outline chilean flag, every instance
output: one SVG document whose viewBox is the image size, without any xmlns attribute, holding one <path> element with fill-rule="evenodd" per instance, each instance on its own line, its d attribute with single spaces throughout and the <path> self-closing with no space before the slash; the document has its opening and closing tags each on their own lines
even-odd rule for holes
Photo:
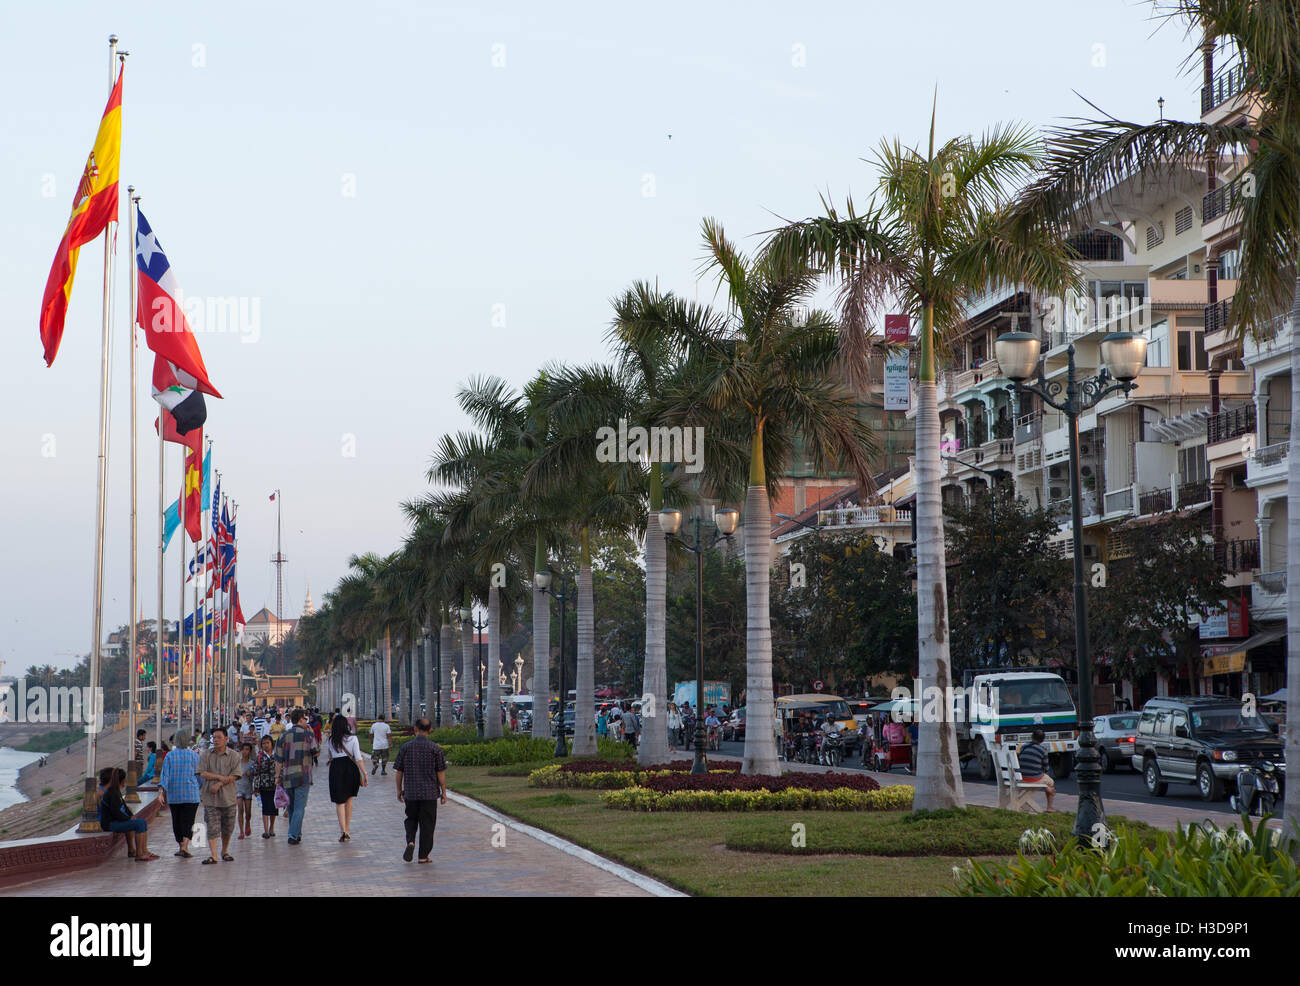
<svg viewBox="0 0 1300 986">
<path fill-rule="evenodd" d="M 138 284 L 136 322 L 146 330 L 146 343 L 156 355 L 153 377 L 154 398 L 175 416 L 177 432 L 183 435 L 202 425 L 207 416 L 202 394 L 220 398 L 220 394 L 210 382 L 198 345 L 184 312 L 181 288 L 157 239 L 142 212 L 137 209 L 135 255 L 138 272 Z"/>
</svg>

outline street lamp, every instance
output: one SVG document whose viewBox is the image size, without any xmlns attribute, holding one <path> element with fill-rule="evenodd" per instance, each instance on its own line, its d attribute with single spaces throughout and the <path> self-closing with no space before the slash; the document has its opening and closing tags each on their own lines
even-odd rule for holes
<svg viewBox="0 0 1300 986">
<path fill-rule="evenodd" d="M 557 739 L 554 755 L 558 757 L 566 757 L 568 753 L 565 732 L 564 716 L 567 697 L 566 669 L 564 652 L 565 632 L 565 604 L 570 595 L 567 589 L 567 577 L 562 571 L 560 575 L 561 587 L 559 593 L 552 590 L 553 574 L 548 571 L 535 572 L 535 584 L 540 591 L 551 596 L 559 602 L 561 607 L 560 636 L 560 700 L 557 718 Z M 538 714 L 536 703 L 537 696 L 534 696 L 534 715 Z M 578 709 L 575 700 L 575 730 L 577 721 Z"/>
<path fill-rule="evenodd" d="M 733 508 L 719 509 L 714 512 L 715 531 L 706 544 L 701 533 L 701 511 L 697 507 L 693 519 L 694 533 L 693 544 L 678 533 L 682 522 L 682 510 L 670 508 L 659 511 L 659 523 L 667 542 L 677 541 L 683 548 L 695 554 L 697 575 L 696 682 L 696 719 L 695 758 L 690 774 L 707 774 L 708 768 L 704 752 L 705 732 L 703 709 L 704 680 L 703 661 L 703 622 L 702 561 L 704 551 L 722 540 L 729 540 L 736 530 L 739 519 L 739 511 Z"/>
<path fill-rule="evenodd" d="M 461 607 L 459 613 L 463 628 L 466 624 L 476 631 L 478 639 L 478 659 L 479 663 L 477 707 L 477 730 L 480 738 L 484 736 L 483 705 L 484 677 L 483 672 L 483 632 L 489 625 L 485 615 L 480 623 L 476 618 L 473 610 L 468 607 Z"/>
<path fill-rule="evenodd" d="M 1074 832 L 1081 843 L 1087 846 L 1105 817 L 1101 796 L 1101 768 L 1092 727 L 1093 714 L 1092 663 L 1089 650 L 1087 597 L 1084 582 L 1083 563 L 1078 416 L 1099 403 L 1104 397 L 1117 392 L 1129 395 L 1146 357 L 1147 338 L 1135 332 L 1109 333 L 1100 343 L 1102 367 L 1096 377 L 1077 380 L 1074 345 L 1068 346 L 1067 384 L 1046 380 L 1039 359 L 1041 340 L 1026 332 L 1010 332 L 998 337 L 995 342 L 998 363 L 1004 375 L 1012 381 L 1011 391 L 1017 396 L 1030 392 L 1067 417 L 1068 424 L 1072 535 L 1080 729 L 1079 750 L 1076 760 L 1078 776 L 1078 803 Z M 1037 382 L 1026 384 L 1037 369 Z"/>
</svg>

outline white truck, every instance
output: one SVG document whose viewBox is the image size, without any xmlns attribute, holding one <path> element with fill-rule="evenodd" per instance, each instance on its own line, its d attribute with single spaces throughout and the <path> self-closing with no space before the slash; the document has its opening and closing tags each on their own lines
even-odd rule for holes
<svg viewBox="0 0 1300 986">
<path fill-rule="evenodd" d="M 995 745 L 1018 747 L 1029 740 L 1034 729 L 1041 728 L 1045 733 L 1044 745 L 1050 750 L 1052 773 L 1057 780 L 1063 780 L 1071 773 L 1078 745 L 1079 727 L 1077 711 L 1069 689 L 1061 676 L 1045 668 L 1007 668 L 968 669 L 963 676 L 963 690 L 959 693 L 956 725 L 959 755 L 963 767 L 971 760 L 976 761 L 981 779 L 990 780 L 994 777 L 992 751 Z"/>
</svg>

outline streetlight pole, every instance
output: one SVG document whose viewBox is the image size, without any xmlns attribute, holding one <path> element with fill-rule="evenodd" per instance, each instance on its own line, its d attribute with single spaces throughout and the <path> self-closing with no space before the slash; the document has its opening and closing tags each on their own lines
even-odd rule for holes
<svg viewBox="0 0 1300 986">
<path fill-rule="evenodd" d="M 565 604 L 570 595 L 567 586 L 567 577 L 562 571 L 560 575 L 561 587 L 558 593 L 553 591 L 552 586 L 554 575 L 548 571 L 540 571 L 535 574 L 536 585 L 544 593 L 550 595 L 560 603 L 560 652 L 559 656 L 560 672 L 560 699 L 557 720 L 557 739 L 554 755 L 559 758 L 566 757 L 568 753 L 565 732 L 564 716 L 567 697 L 566 669 L 564 652 L 565 630 Z M 534 696 L 534 716 L 541 714 L 537 708 L 537 696 Z M 575 700 L 575 729 L 579 712 Z"/>
<path fill-rule="evenodd" d="M 704 678 L 703 663 L 703 580 L 702 561 L 704 551 L 722 540 L 728 540 L 735 531 L 739 518 L 739 510 L 723 509 L 715 512 L 716 531 L 706 545 L 701 534 L 701 510 L 697 507 L 693 521 L 694 535 L 693 543 L 678 535 L 682 517 L 680 509 L 667 509 L 660 511 L 659 522 L 667 542 L 677 541 L 683 548 L 695 554 L 696 560 L 697 617 L 696 638 L 696 717 L 695 756 L 690 774 L 707 774 L 708 770 L 704 748 L 706 740 L 703 710 Z"/>
<path fill-rule="evenodd" d="M 1130 394 L 1146 357 L 1147 338 L 1134 332 L 1110 333 L 1099 345 L 1103 366 L 1096 377 L 1081 380 L 1077 378 L 1073 343 L 1067 349 L 1067 380 L 1062 401 L 1060 381 L 1047 381 L 1039 357 L 1041 340 L 1029 333 L 1015 332 L 1002 335 L 995 342 L 999 363 L 1016 397 L 1030 392 L 1066 416 L 1069 442 L 1072 538 L 1079 705 L 1078 800 L 1074 833 L 1082 845 L 1090 845 L 1106 820 L 1101 795 L 1100 761 L 1092 726 L 1094 711 L 1091 656 L 1089 646 L 1087 597 L 1083 570 L 1082 515 L 1078 428 L 1078 416 L 1112 393 Z M 1036 384 L 1025 383 L 1038 371 Z"/>
<path fill-rule="evenodd" d="M 476 674 L 478 685 L 478 692 L 476 704 L 477 712 L 477 731 L 480 738 L 484 737 L 483 706 L 484 678 L 483 673 L 483 632 L 489 625 L 485 617 L 481 623 L 476 619 L 473 610 L 468 607 L 462 607 L 460 613 L 462 624 L 472 627 L 475 631 L 478 639 L 477 646 L 477 658 L 478 670 Z M 465 668 L 465 674 L 468 675 L 469 669 Z"/>
</svg>

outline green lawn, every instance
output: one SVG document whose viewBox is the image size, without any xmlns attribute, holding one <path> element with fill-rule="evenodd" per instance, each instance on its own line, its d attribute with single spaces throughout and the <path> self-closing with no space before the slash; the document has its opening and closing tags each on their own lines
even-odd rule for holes
<svg viewBox="0 0 1300 986">
<path fill-rule="evenodd" d="M 1072 815 L 1030 816 L 977 808 L 964 818 L 949 814 L 919 822 L 902 812 L 858 812 L 648 813 L 611 810 L 602 805 L 599 791 L 576 790 L 550 791 L 527 787 L 526 776 L 507 776 L 504 768 L 456 768 L 450 771 L 450 787 L 526 823 L 547 830 L 693 894 L 709 896 L 830 896 L 844 895 L 935 896 L 952 887 L 952 868 L 968 859 L 1010 856 L 1022 829 L 1044 825 L 1068 834 Z M 793 847 L 796 823 L 805 826 L 806 848 Z"/>
</svg>

